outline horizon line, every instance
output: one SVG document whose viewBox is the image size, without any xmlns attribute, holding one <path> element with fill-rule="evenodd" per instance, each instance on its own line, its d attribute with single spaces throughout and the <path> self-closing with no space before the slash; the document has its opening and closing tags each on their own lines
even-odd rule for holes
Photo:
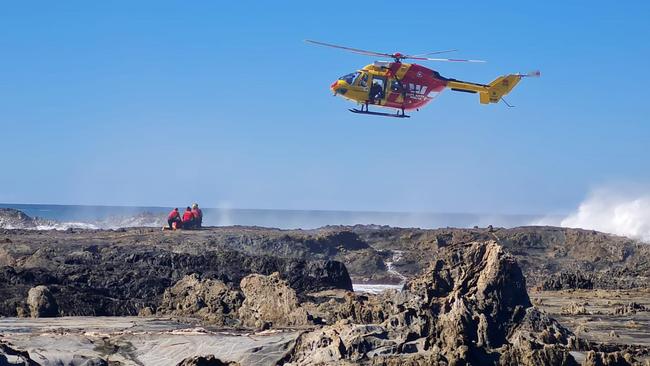
<svg viewBox="0 0 650 366">
<path fill-rule="evenodd" d="M 300 209 L 278 208 L 245 208 L 239 207 L 235 208 L 217 207 L 206 207 L 202 209 L 228 210 L 245 211 L 275 211 L 298 212 L 324 212 L 367 213 L 380 214 L 433 215 L 465 215 L 488 216 L 520 216 L 543 217 L 566 216 L 567 213 L 540 214 L 532 213 L 496 213 L 474 212 L 447 212 L 441 211 L 437 212 L 431 211 L 395 211 L 373 210 L 330 209 Z M 84 204 L 70 204 L 36 203 L 14 203 L 0 202 L 0 208 L 10 205 L 17 206 L 34 206 L 89 207 L 118 208 L 138 208 L 143 209 L 152 208 L 169 209 L 177 206 L 143 205 L 144 206 L 127 205 L 116 205 L 100 204 L 96 205 Z"/>
</svg>

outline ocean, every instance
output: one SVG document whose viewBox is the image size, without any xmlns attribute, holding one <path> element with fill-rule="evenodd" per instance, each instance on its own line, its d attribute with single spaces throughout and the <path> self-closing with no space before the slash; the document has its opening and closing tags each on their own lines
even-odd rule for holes
<svg viewBox="0 0 650 366">
<path fill-rule="evenodd" d="M 270 227 L 284 229 L 312 229 L 329 225 L 353 225 L 360 224 L 385 225 L 401 227 L 436 228 L 445 227 L 485 227 L 489 225 L 501 227 L 512 227 L 526 225 L 541 219 L 542 215 L 515 215 L 459 213 L 428 213 L 349 211 L 300 210 L 246 209 L 202 208 L 204 215 L 204 226 L 230 226 L 234 225 Z M 111 228 L 137 226 L 158 226 L 164 224 L 170 207 L 91 206 L 73 205 L 10 204 L 0 204 L 0 208 L 13 208 L 22 211 L 29 216 L 54 221 L 60 224 L 56 228 L 74 227 Z"/>
</svg>

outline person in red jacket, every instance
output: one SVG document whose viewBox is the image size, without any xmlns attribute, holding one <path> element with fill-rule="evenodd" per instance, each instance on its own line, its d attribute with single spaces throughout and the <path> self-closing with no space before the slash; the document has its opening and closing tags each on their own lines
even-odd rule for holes
<svg viewBox="0 0 650 366">
<path fill-rule="evenodd" d="M 181 217 L 178 208 L 174 208 L 168 215 L 168 220 L 167 220 L 169 227 L 169 229 L 174 229 L 174 222 L 175 222 L 177 226 L 178 226 L 181 221 Z"/>
<path fill-rule="evenodd" d="M 192 213 L 194 217 L 194 227 L 199 228 L 202 226 L 202 212 L 197 203 L 193 203 L 192 208 Z"/>
<path fill-rule="evenodd" d="M 194 223 L 194 216 L 192 212 L 190 207 L 188 206 L 185 211 L 182 217 L 182 226 L 184 229 L 188 229 L 193 227 Z"/>
</svg>

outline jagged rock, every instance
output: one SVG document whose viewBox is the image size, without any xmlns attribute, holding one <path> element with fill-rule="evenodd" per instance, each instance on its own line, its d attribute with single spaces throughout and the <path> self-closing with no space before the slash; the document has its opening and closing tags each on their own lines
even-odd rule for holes
<svg viewBox="0 0 650 366">
<path fill-rule="evenodd" d="M 28 293 L 27 302 L 31 317 L 35 318 L 44 317 L 55 317 L 59 315 L 59 309 L 56 301 L 49 289 L 46 286 L 40 285 L 30 289 Z"/>
<path fill-rule="evenodd" d="M 301 326 L 313 324 L 312 318 L 305 309 L 300 306 L 295 290 L 289 287 L 286 281 L 280 279 L 279 273 L 276 272 L 268 276 L 253 274 L 246 277 L 241 281 L 240 286 L 245 298 L 239 310 L 239 318 L 245 326 L 261 328 L 271 325 L 278 327 L 293 326 Z"/>
<path fill-rule="evenodd" d="M 323 364 L 338 364 L 344 361 L 356 362 L 366 357 L 378 354 L 396 353 L 398 342 L 388 339 L 388 332 L 386 328 L 379 325 L 372 325 L 354 324 L 347 320 L 342 320 L 332 325 L 306 334 L 299 338 L 292 359 L 293 363 L 300 365 Z"/>
<path fill-rule="evenodd" d="M 224 362 L 217 358 L 213 354 L 208 356 L 196 356 L 187 358 L 176 365 L 179 366 L 239 366 L 239 363 L 235 362 Z"/>
<path fill-rule="evenodd" d="M 623 355 L 621 352 L 609 352 L 611 353 L 590 351 L 587 354 L 585 362 L 584 361 L 583 366 L 629 366 L 633 365 L 634 361 L 632 357 L 628 354 Z"/>
<path fill-rule="evenodd" d="M 402 293 L 394 292 L 381 298 L 369 295 L 367 300 L 352 306 L 345 301 L 338 315 L 349 314 L 349 318 L 300 336 L 289 358 L 292 365 L 335 364 L 343 362 L 363 362 L 375 364 L 429 364 L 441 361 L 449 365 L 575 365 L 575 361 L 568 351 L 570 332 L 531 305 L 523 275 L 514 258 L 494 242 L 451 245 L 439 252 L 432 264 L 423 274 L 406 283 Z M 378 322 L 374 324 L 359 324 L 367 322 Z"/>
<path fill-rule="evenodd" d="M 564 228 L 532 226 L 509 228 L 480 229 L 458 228 L 421 229 L 368 226 L 358 225 L 350 229 L 375 249 L 403 251 L 403 260 L 395 266 L 398 271 L 410 277 L 427 267 L 435 253 L 442 247 L 475 241 L 495 240 L 515 256 L 525 275 L 529 286 L 538 286 L 546 290 L 603 288 L 601 289 L 646 287 L 650 278 L 650 246 L 629 238 L 588 230 Z M 351 269 L 351 275 L 355 277 L 356 271 Z"/>
<path fill-rule="evenodd" d="M 539 344 L 533 341 L 514 337 L 512 346 L 505 346 L 501 351 L 501 355 L 498 362 L 499 366 L 532 366 L 547 365 L 551 366 L 558 365 L 577 366 L 578 364 L 566 349 L 560 348 L 554 345 L 544 344 Z"/>
<path fill-rule="evenodd" d="M 329 317 L 329 323 L 333 323 L 342 319 L 348 319 L 353 322 L 363 324 L 380 323 L 387 319 L 392 303 L 392 299 L 395 293 L 389 291 L 377 295 L 371 296 L 350 292 L 346 292 L 343 297 L 343 301 L 333 305 L 329 303 L 321 304 L 319 312 Z"/>
<path fill-rule="evenodd" d="M 238 310 L 242 304 L 243 298 L 242 293 L 231 288 L 222 282 L 217 280 L 205 279 L 201 280 L 197 274 L 193 274 L 184 277 L 165 291 L 161 304 L 157 309 L 158 315 L 169 315 L 187 317 L 197 317 L 210 323 L 221 325 L 230 325 L 235 323 Z"/>
<path fill-rule="evenodd" d="M 590 314 L 586 308 L 584 304 L 579 304 L 575 302 L 573 302 L 568 305 L 561 308 L 561 313 L 564 315 L 588 315 Z"/>
<path fill-rule="evenodd" d="M 594 287 L 593 279 L 592 275 L 586 274 L 579 271 L 576 272 L 564 271 L 560 273 L 554 274 L 542 282 L 541 287 L 544 290 L 580 289 L 593 289 Z"/>
<path fill-rule="evenodd" d="M 637 312 L 648 311 L 650 310 L 644 306 L 639 304 L 635 302 L 630 302 L 630 303 L 618 306 L 615 308 L 613 314 L 616 315 L 623 315 L 636 314 Z"/>
<path fill-rule="evenodd" d="M 139 311 L 138 314 L 139 317 L 149 317 L 155 315 L 155 312 L 153 308 L 149 306 L 146 306 Z"/>
</svg>

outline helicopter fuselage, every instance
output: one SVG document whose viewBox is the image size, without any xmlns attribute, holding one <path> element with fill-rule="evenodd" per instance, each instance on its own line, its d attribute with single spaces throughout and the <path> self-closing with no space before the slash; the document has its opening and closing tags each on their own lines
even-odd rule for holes
<svg viewBox="0 0 650 366">
<path fill-rule="evenodd" d="M 361 104 L 369 104 L 383 107 L 407 110 L 419 109 L 425 105 L 441 92 L 447 85 L 447 79 L 443 77 L 437 72 L 420 65 L 398 62 L 377 61 L 356 72 L 343 76 L 331 85 L 331 89 L 334 94 Z"/>
</svg>

